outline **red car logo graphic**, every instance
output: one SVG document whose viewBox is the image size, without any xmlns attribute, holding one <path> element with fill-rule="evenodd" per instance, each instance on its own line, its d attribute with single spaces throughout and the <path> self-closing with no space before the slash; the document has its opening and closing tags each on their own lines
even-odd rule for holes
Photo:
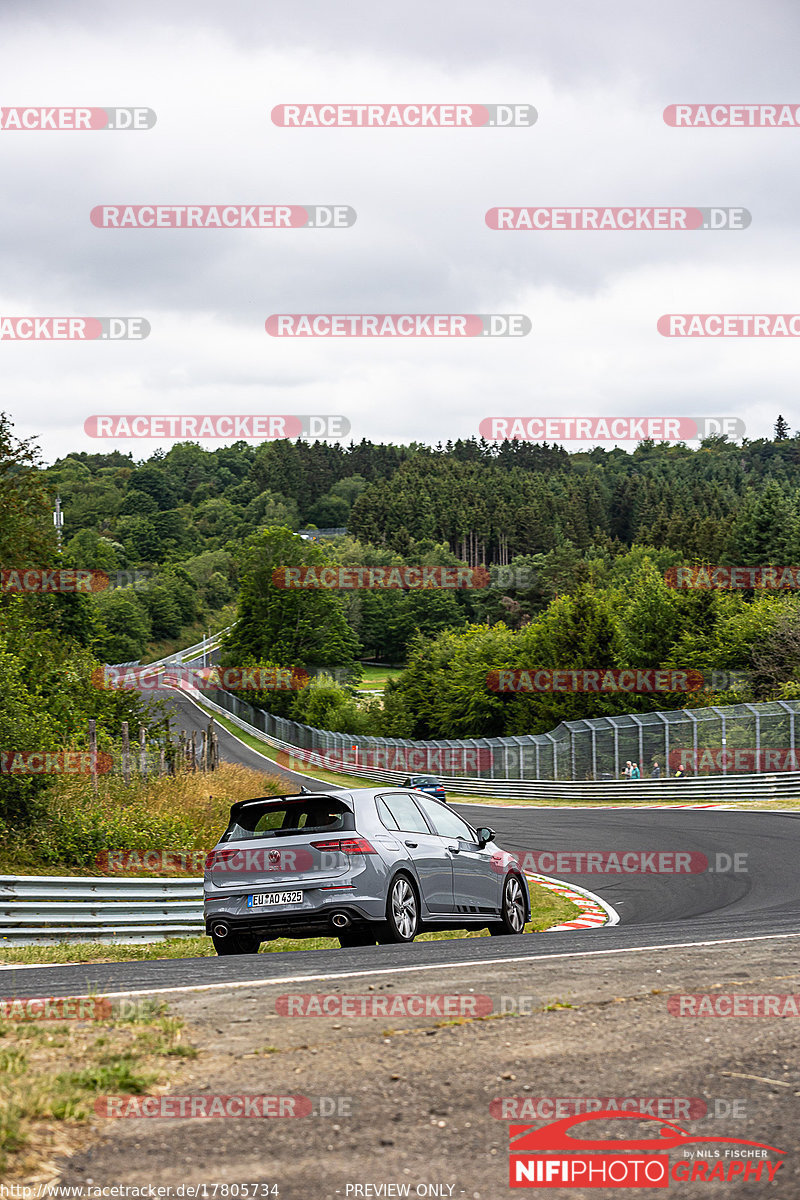
<svg viewBox="0 0 800 1200">
<path fill-rule="evenodd" d="M 510 1149 L 513 1153 L 548 1150 L 571 1151 L 618 1151 L 649 1150 L 653 1153 L 695 1143 L 730 1143 L 763 1149 L 780 1154 L 786 1153 L 771 1145 L 735 1138 L 695 1135 L 670 1122 L 658 1121 L 660 1129 L 654 1136 L 634 1139 L 612 1138 L 597 1139 L 577 1137 L 567 1133 L 573 1126 L 596 1120 L 627 1120 L 648 1121 L 659 1120 L 636 1113 L 607 1110 L 586 1114 L 573 1115 L 539 1128 L 528 1125 L 511 1124 L 509 1128 Z"/>
</svg>

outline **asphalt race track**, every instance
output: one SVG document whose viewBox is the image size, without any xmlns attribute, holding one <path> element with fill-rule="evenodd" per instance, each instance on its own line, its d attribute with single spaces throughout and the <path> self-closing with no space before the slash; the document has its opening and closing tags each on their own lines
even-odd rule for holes
<svg viewBox="0 0 800 1200">
<path fill-rule="evenodd" d="M 714 810 L 492 808 L 466 804 L 458 808 L 471 823 L 492 825 L 504 849 L 520 852 L 636 851 L 645 852 L 681 851 L 706 856 L 708 869 L 689 874 L 573 874 L 556 866 L 542 871 L 593 889 L 620 913 L 620 925 L 592 930 L 558 932 L 512 938 L 490 938 L 344 950 L 104 964 L 1 969 L 5 995 L 81 995 L 88 991 L 115 993 L 231 986 L 249 981 L 292 980 L 402 971 L 433 972 L 457 965 L 603 955 L 616 952 L 776 938 L 784 941 L 800 935 L 800 814 Z M 220 729 L 220 752 L 224 759 L 264 770 L 264 759 Z M 174 699 L 176 718 L 186 731 L 202 727 L 208 719 L 187 698 Z M 278 770 L 291 786 L 314 786 L 307 778 Z"/>
<path fill-rule="evenodd" d="M 303 786 L 312 791 L 324 791 L 331 790 L 330 786 L 314 779 L 282 768 L 245 744 L 217 723 L 220 756 L 223 761 L 238 764 L 286 779 L 287 791 L 298 790 Z M 190 736 L 195 731 L 199 736 L 208 726 L 209 716 L 187 697 L 171 691 L 162 690 L 159 695 L 168 697 L 168 703 L 172 710 L 171 721 L 173 732 L 182 730 Z"/>
</svg>

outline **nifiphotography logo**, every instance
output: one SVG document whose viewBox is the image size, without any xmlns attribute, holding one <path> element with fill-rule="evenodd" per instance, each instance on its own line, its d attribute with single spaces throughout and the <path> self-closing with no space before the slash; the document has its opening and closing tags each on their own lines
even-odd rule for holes
<svg viewBox="0 0 800 1200">
<path fill-rule="evenodd" d="M 784 1155 L 784 1151 L 768 1144 L 712 1135 L 695 1135 L 670 1122 L 656 1121 L 658 1128 L 651 1135 L 631 1138 L 575 1136 L 569 1132 L 573 1126 L 587 1124 L 592 1121 L 633 1120 L 642 1123 L 657 1120 L 637 1113 L 609 1110 L 573 1115 L 539 1128 L 515 1124 L 510 1125 L 510 1187 L 547 1188 L 579 1187 L 588 1188 L 668 1188 L 671 1182 L 772 1182 L 784 1163 L 771 1161 L 769 1155 Z M 671 1164 L 668 1151 L 681 1148 L 682 1154 Z M 685 1149 L 702 1144 L 703 1149 Z"/>
</svg>

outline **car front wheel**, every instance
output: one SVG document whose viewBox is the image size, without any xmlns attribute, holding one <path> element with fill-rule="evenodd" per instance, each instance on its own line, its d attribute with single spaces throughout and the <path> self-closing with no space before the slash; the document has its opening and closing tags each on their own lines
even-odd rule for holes
<svg viewBox="0 0 800 1200">
<path fill-rule="evenodd" d="M 512 874 L 506 878 L 503 889 L 501 921 L 490 924 L 489 930 L 492 935 L 510 935 L 522 933 L 524 929 L 526 908 L 522 881 L 519 876 Z"/>
<path fill-rule="evenodd" d="M 389 943 L 407 943 L 413 941 L 419 929 L 419 908 L 416 893 L 408 877 L 401 874 L 396 877 L 392 883 L 387 904 L 387 918 L 385 928 L 379 941 Z"/>
</svg>

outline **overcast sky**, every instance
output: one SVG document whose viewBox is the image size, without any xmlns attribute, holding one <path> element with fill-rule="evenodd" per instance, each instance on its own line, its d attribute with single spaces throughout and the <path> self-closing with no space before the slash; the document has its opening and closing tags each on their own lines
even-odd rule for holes
<svg viewBox="0 0 800 1200">
<path fill-rule="evenodd" d="M 682 0 L 657 6 L 630 0 L 477 4 L 474 0 L 387 4 L 184 0 L 127 5 L 4 0 L 0 14 L 2 106 L 141 106 L 156 110 L 157 126 L 143 132 L 0 132 L 0 316 L 140 316 L 153 327 L 146 342 L 0 342 L 0 410 L 10 413 L 19 436 L 37 436 L 48 461 L 77 450 L 125 450 L 145 458 L 158 441 L 90 439 L 82 427 L 91 414 L 340 413 L 349 417 L 354 439 L 434 442 L 472 436 L 486 416 L 733 416 L 745 421 L 749 437 L 769 436 L 779 411 L 798 428 L 798 339 L 666 339 L 655 330 L 658 317 L 667 312 L 797 313 L 799 129 L 672 129 L 661 115 L 669 103 L 800 103 L 796 50 L 800 23 L 795 3 L 778 0 Z M 275 104 L 302 102 L 529 103 L 540 115 L 532 129 L 285 129 L 271 123 Z M 485 210 L 498 205 L 741 206 L 753 215 L 748 230 L 711 232 L 495 232 L 485 226 Z M 359 215 L 353 228 L 339 230 L 115 230 L 94 228 L 88 215 L 97 204 L 349 204 Z M 532 333 L 520 339 L 280 339 L 267 336 L 263 321 L 273 313 L 525 313 Z"/>
</svg>

